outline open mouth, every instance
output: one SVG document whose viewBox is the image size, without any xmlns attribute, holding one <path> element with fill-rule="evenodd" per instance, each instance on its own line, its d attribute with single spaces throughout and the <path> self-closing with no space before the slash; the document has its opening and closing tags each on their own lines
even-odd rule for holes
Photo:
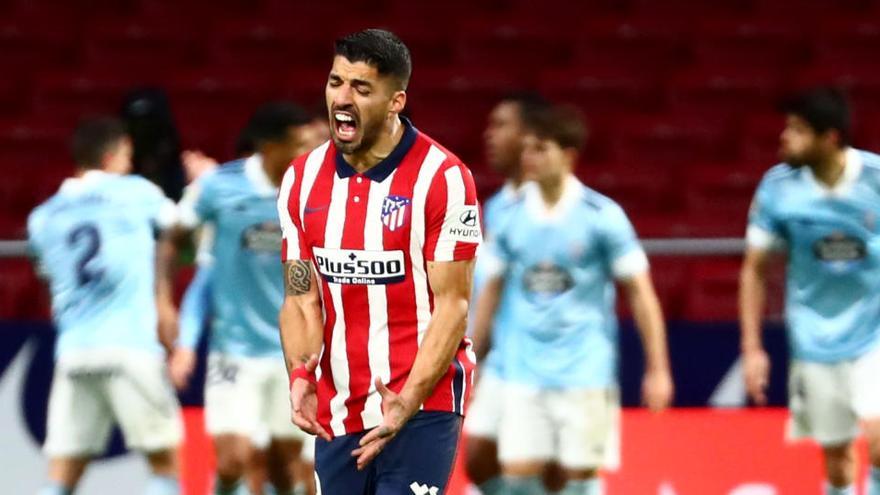
<svg viewBox="0 0 880 495">
<path fill-rule="evenodd" d="M 348 112 L 340 111 L 334 111 L 333 114 L 335 133 L 338 138 L 343 141 L 349 142 L 354 140 L 356 136 L 358 127 L 358 122 L 354 115 Z"/>
</svg>

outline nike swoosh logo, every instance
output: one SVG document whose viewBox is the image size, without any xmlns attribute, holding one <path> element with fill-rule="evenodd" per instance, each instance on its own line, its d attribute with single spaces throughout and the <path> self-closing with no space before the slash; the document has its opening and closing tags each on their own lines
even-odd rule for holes
<svg viewBox="0 0 880 495">
<path fill-rule="evenodd" d="M 330 207 L 328 206 L 330 205 L 323 205 L 325 206 L 315 207 L 312 208 L 308 207 L 304 208 L 304 213 L 307 214 L 316 213 L 325 210 Z"/>
</svg>

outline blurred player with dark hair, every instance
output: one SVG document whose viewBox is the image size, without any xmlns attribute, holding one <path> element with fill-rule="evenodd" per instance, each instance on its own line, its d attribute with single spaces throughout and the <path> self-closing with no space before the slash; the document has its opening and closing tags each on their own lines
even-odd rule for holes
<svg viewBox="0 0 880 495">
<path fill-rule="evenodd" d="M 825 492 L 830 495 L 855 495 L 854 479 L 856 471 L 853 441 L 859 433 L 859 423 L 868 440 L 871 464 L 867 494 L 880 495 L 880 390 L 877 385 L 880 374 L 880 207 L 880 157 L 851 147 L 850 109 L 841 91 L 822 87 L 799 95 L 784 105 L 786 120 L 780 139 L 780 155 L 783 162 L 770 170 L 759 185 L 750 211 L 746 251 L 740 282 L 740 310 L 744 371 L 749 394 L 759 404 L 765 403 L 770 361 L 762 346 L 761 325 L 766 289 L 765 272 L 775 253 L 787 257 L 786 319 L 793 361 L 790 367 L 789 385 L 790 433 L 793 437 L 810 437 L 822 445 L 828 482 Z"/>
<path fill-rule="evenodd" d="M 290 494 L 293 488 L 292 463 L 301 449 L 305 436 L 289 422 L 288 381 L 281 358 L 281 348 L 277 327 L 277 314 L 283 299 L 283 286 L 277 278 L 277 258 L 282 247 L 275 200 L 282 175 L 292 159 L 315 145 L 310 116 L 296 105 L 284 101 L 265 105 L 256 111 L 247 126 L 257 152 L 249 157 L 228 163 L 198 179 L 180 205 L 182 223 L 187 229 L 206 224 L 213 230 L 211 257 L 213 268 L 210 282 L 212 329 L 205 395 L 206 428 L 215 440 L 218 479 L 214 491 L 219 494 L 235 493 L 247 466 L 254 456 L 254 438 L 268 435 L 268 457 L 269 479 L 279 494 Z M 195 363 L 194 349 L 200 325 L 185 325 L 172 361 L 172 375 L 179 386 L 185 383 Z"/>
<path fill-rule="evenodd" d="M 409 50 L 402 41 L 389 31 L 369 29 L 339 39 L 325 90 L 332 141 L 296 160 L 285 176 L 278 203 L 285 243 L 283 254 L 287 295 L 280 317 L 282 338 L 291 379 L 291 397 L 294 423 L 319 437 L 316 441 L 316 470 L 319 494 L 433 495 L 445 492 L 458 443 L 462 416 L 471 382 L 474 359 L 465 333 L 473 260 L 482 237 L 473 176 L 460 160 L 400 116 L 408 100 L 406 91 L 412 68 Z"/>
<path fill-rule="evenodd" d="M 663 317 L 649 273 L 648 260 L 625 213 L 615 202 L 581 184 L 572 173 L 585 140 L 585 129 L 579 115 L 565 106 L 548 111 L 532 125 L 523 142 L 522 163 L 524 177 L 530 180 L 510 212 L 496 229 L 485 253 L 492 275 L 480 297 L 474 336 L 484 342 L 492 327 L 492 319 L 502 298 L 508 306 L 505 321 L 494 326 L 504 329 L 502 364 L 504 376 L 504 401 L 499 433 L 499 452 L 507 493 L 518 495 L 546 494 L 540 477 L 549 462 L 558 460 L 568 479 L 561 493 L 568 495 L 593 495 L 603 493 L 597 470 L 615 467 L 619 461 L 619 401 L 617 387 L 617 324 L 615 312 L 615 281 L 622 286 L 642 337 L 646 361 L 642 398 L 653 411 L 668 407 L 672 394 Z"/>
<path fill-rule="evenodd" d="M 126 176 L 131 170 L 132 145 L 122 124 L 113 118 L 97 118 L 82 122 L 73 135 L 72 150 L 78 173 L 64 182 L 57 193 L 33 211 L 28 220 L 29 246 L 51 290 L 53 315 L 59 333 L 55 351 L 56 365 L 50 397 L 45 452 L 50 458 L 50 484 L 40 495 L 65 495 L 73 493 L 90 459 L 104 451 L 114 424 L 120 425 L 128 448 L 144 453 L 153 472 L 146 490 L 147 495 L 174 495 L 179 493 L 177 449 L 182 433 L 179 404 L 167 376 L 163 343 L 167 346 L 176 331 L 176 314 L 169 285 L 156 278 L 156 257 L 167 260 L 171 251 L 166 236 L 157 244 L 154 233 L 172 227 L 177 216 L 174 204 L 153 184 L 139 176 Z"/>
<path fill-rule="evenodd" d="M 502 405 L 502 359 L 503 325 L 498 324 L 493 330 L 491 342 L 475 341 L 475 350 L 480 362 L 478 379 L 464 427 L 467 436 L 466 467 L 470 480 L 478 486 L 484 495 L 502 494 L 501 468 L 497 458 L 497 437 Z M 539 94 L 519 93 L 506 96 L 491 111 L 484 135 L 487 162 L 489 166 L 507 179 L 503 187 L 483 204 L 484 235 L 487 239 L 491 239 L 494 227 L 500 223 L 504 217 L 512 211 L 523 182 L 521 165 L 522 143 L 529 124 L 549 105 Z M 475 299 L 481 290 L 486 277 L 484 259 L 478 255 L 475 268 L 473 293 Z M 499 312 L 506 312 L 503 304 Z M 497 321 L 502 321 L 505 317 L 499 316 Z"/>
</svg>

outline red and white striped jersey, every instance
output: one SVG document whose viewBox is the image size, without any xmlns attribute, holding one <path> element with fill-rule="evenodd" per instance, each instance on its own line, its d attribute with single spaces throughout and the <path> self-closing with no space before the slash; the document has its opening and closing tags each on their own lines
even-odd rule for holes
<svg viewBox="0 0 880 495">
<path fill-rule="evenodd" d="M 381 424 L 381 398 L 373 385 L 377 376 L 398 393 L 408 377 L 433 311 L 433 296 L 427 276 L 426 263 L 472 259 L 482 238 L 475 186 L 469 169 L 455 156 L 404 120 L 404 135 L 396 148 L 387 158 L 363 174 L 355 172 L 330 141 L 293 162 L 284 177 L 279 194 L 279 215 L 283 230 L 282 261 L 312 260 L 318 275 L 324 311 L 324 339 L 318 374 L 318 421 L 335 436 L 359 432 Z M 423 410 L 446 411 L 462 414 L 471 386 L 475 361 L 468 338 L 462 341 L 451 365 L 422 406 Z"/>
</svg>

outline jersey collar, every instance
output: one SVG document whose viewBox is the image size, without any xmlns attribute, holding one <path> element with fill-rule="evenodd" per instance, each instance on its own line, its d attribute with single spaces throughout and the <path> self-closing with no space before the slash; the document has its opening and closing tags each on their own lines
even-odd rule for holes
<svg viewBox="0 0 880 495">
<path fill-rule="evenodd" d="M 821 194 L 829 196 L 841 196 L 847 194 L 852 188 L 857 181 L 861 173 L 863 166 L 862 158 L 860 153 L 857 149 L 849 147 L 846 152 L 845 163 L 841 179 L 832 187 L 829 187 L 817 180 L 809 167 L 802 167 L 803 175 L 808 181 L 814 185 Z"/>
<path fill-rule="evenodd" d="M 75 193 L 81 190 L 86 185 L 110 174 L 102 170 L 87 170 L 79 177 L 71 177 L 64 180 L 60 187 L 60 192 L 67 193 Z"/>
<path fill-rule="evenodd" d="M 519 198 L 523 190 L 524 185 L 522 182 L 519 186 L 515 186 L 512 181 L 507 181 L 502 187 L 498 194 L 500 198 L 507 200 L 515 200 Z"/>
<path fill-rule="evenodd" d="M 366 171 L 362 175 L 376 182 L 381 182 L 388 178 L 401 163 L 416 141 L 417 131 L 410 121 L 401 115 L 400 119 L 404 126 L 403 136 L 400 141 L 394 149 L 387 157 L 377 164 Z M 358 173 L 344 158 L 342 153 L 337 150 L 335 157 L 337 175 L 343 179 L 351 177 L 358 174 Z"/>
<path fill-rule="evenodd" d="M 570 174 L 565 180 L 564 188 L 561 196 L 558 202 L 550 208 L 544 201 L 539 188 L 537 184 L 533 182 L 528 183 L 522 187 L 522 193 L 524 196 L 527 208 L 538 218 L 548 221 L 557 221 L 563 218 L 573 204 L 576 203 L 581 196 L 583 186 L 579 180 Z"/>
<path fill-rule="evenodd" d="M 263 167 L 263 163 L 262 156 L 258 153 L 256 153 L 245 159 L 244 166 L 244 174 L 254 187 L 258 194 L 262 196 L 273 196 L 277 195 L 278 190 L 270 180 Z"/>
</svg>

